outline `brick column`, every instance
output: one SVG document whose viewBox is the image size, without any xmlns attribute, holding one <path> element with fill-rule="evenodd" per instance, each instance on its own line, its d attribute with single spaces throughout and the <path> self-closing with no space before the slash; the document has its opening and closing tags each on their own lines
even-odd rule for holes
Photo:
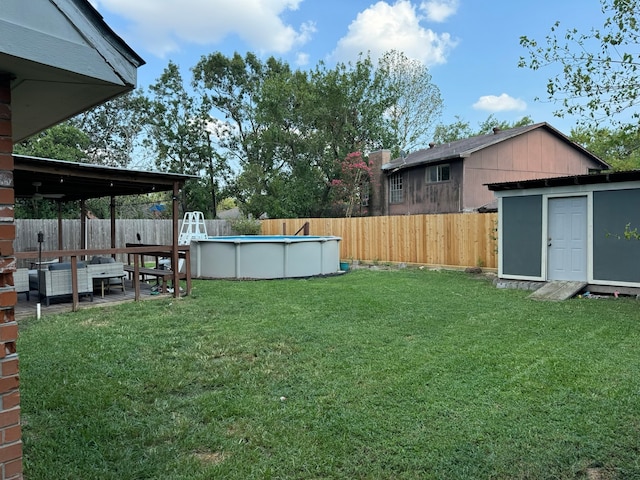
<svg viewBox="0 0 640 480">
<path fill-rule="evenodd" d="M 0 74 L 0 480 L 13 480 L 22 479 L 22 449 L 20 419 L 20 403 L 18 358 L 16 348 L 18 329 L 14 314 L 14 309 L 17 299 L 13 278 L 16 267 L 16 260 L 14 256 L 13 243 L 15 237 L 13 172 L 14 166 L 12 154 L 13 150 L 11 112 L 11 97 L 10 78 Z"/>
</svg>

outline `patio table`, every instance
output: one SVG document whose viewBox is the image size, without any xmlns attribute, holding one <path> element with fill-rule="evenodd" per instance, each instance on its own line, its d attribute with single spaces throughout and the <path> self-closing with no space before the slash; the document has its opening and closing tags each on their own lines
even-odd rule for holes
<svg viewBox="0 0 640 480">
<path fill-rule="evenodd" d="M 118 278 L 122 281 L 117 287 L 122 288 L 123 293 L 126 293 L 125 288 L 124 277 L 127 275 L 124 273 L 119 274 L 109 273 L 100 273 L 96 274 L 92 274 L 92 280 L 99 280 L 101 285 L 101 297 L 104 298 L 105 288 L 105 282 L 107 286 L 107 292 L 110 293 L 110 289 L 111 285 L 110 280 Z"/>
</svg>

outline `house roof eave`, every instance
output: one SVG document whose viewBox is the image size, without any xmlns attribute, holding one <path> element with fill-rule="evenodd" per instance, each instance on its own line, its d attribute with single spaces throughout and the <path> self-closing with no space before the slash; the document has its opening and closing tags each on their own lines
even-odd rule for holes
<svg viewBox="0 0 640 480">
<path fill-rule="evenodd" d="M 469 157 L 469 155 L 467 152 L 463 152 L 441 157 L 436 159 L 432 159 L 421 162 L 415 162 L 411 163 L 399 164 L 392 162 L 382 165 L 381 169 L 387 172 L 391 171 L 395 171 L 427 165 L 436 164 L 449 161 L 456 160 L 460 160 Z"/>
<path fill-rule="evenodd" d="M 17 143 L 47 128 L 101 103 L 134 89 L 137 81 L 137 68 L 144 64 L 144 60 L 110 29 L 98 12 L 85 0 L 31 0 L 27 2 L 8 2 L 0 14 L 0 73 L 11 78 L 12 131 L 13 142 Z"/>
</svg>

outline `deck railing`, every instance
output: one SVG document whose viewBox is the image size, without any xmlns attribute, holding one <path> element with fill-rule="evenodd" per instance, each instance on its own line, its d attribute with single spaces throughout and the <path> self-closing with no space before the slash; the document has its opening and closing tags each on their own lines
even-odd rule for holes
<svg viewBox="0 0 640 480">
<path fill-rule="evenodd" d="M 174 291 L 174 297 L 180 297 L 180 280 L 186 280 L 185 294 L 189 295 L 191 291 L 190 246 L 179 246 L 175 253 L 171 245 L 145 245 L 143 246 L 129 246 L 125 248 L 66 250 L 51 250 L 39 252 L 35 251 L 21 252 L 15 252 L 16 259 L 24 259 L 37 264 L 42 259 L 61 259 L 69 258 L 71 266 L 73 312 L 79 308 L 79 293 L 77 281 L 77 266 L 78 262 L 88 257 L 97 256 L 125 255 L 132 260 L 132 281 L 135 293 L 134 297 L 136 301 L 140 299 L 140 264 L 144 257 L 153 257 L 157 259 L 162 257 L 171 258 L 171 267 Z M 178 259 L 184 259 L 185 272 L 181 273 L 178 267 Z"/>
</svg>

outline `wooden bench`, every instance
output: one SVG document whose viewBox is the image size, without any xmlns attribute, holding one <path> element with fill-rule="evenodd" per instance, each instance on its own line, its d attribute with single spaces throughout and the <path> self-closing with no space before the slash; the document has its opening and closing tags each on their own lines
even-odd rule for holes
<svg viewBox="0 0 640 480">
<path fill-rule="evenodd" d="M 167 293 L 167 282 L 173 278 L 173 272 L 169 270 L 156 269 L 143 267 L 138 267 L 138 272 L 143 278 L 146 276 L 156 277 L 159 283 L 162 282 L 161 292 Z M 131 280 L 135 272 L 135 266 L 131 265 L 124 265 L 124 271 L 128 273 Z"/>
</svg>

